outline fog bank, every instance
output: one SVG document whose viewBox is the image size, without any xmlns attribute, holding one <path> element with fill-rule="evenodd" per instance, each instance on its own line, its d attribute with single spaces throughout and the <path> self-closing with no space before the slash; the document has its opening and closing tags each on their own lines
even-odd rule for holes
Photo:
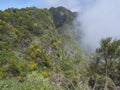
<svg viewBox="0 0 120 90">
<path fill-rule="evenodd" d="M 49 6 L 63 6 L 67 8 L 72 10 L 73 11 L 78 11 L 78 16 L 76 20 L 78 24 L 79 22 L 81 26 L 80 27 L 76 26 L 79 30 L 75 33 L 78 33 L 82 31 L 82 45 L 88 48 L 94 49 L 99 46 L 99 43 L 102 38 L 111 37 L 116 38 L 120 38 L 120 6 L 120 0 L 46 0 Z"/>
</svg>

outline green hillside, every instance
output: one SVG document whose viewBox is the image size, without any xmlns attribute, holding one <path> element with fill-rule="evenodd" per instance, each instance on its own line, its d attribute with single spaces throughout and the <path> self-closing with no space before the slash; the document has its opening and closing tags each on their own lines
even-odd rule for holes
<svg viewBox="0 0 120 90">
<path fill-rule="evenodd" d="M 101 41 L 101 47 L 98 49 L 96 49 L 95 56 L 93 54 L 91 59 L 89 56 L 91 55 L 85 55 L 82 48 L 81 49 L 79 38 L 80 40 L 80 35 L 77 35 L 76 30 L 73 23 L 76 18 L 77 13 L 69 10 L 63 7 L 59 7 L 55 8 L 53 7 L 49 9 L 41 9 L 34 7 L 29 7 L 27 8 L 18 9 L 16 8 L 10 8 L 0 12 L 0 90 L 89 90 L 86 88 L 92 88 L 96 87 L 95 90 L 99 90 L 105 86 L 101 86 L 105 83 L 105 79 L 102 79 L 106 76 L 104 70 L 105 66 L 110 67 L 114 67 L 114 69 L 119 71 L 120 62 L 112 62 L 112 60 L 118 60 L 120 55 L 120 50 L 119 48 L 120 44 L 120 40 L 114 40 L 107 38 L 108 42 L 104 40 Z M 108 69 L 108 77 L 112 80 L 108 84 L 110 90 L 113 90 L 114 86 L 120 84 L 119 80 L 120 78 L 119 73 L 114 72 L 110 72 L 113 68 Z M 104 58 L 104 51 L 107 51 L 106 57 L 108 59 Z M 104 59 L 108 61 L 107 65 L 105 62 L 104 64 Z M 111 61 L 107 60 L 110 58 L 109 55 L 112 57 Z M 114 53 L 108 53 L 112 51 Z M 98 87 L 94 85 L 98 84 Z M 98 71 L 100 68 L 101 72 Z"/>
<path fill-rule="evenodd" d="M 71 52 L 66 50 L 69 50 L 67 49 L 62 48 L 65 47 L 64 42 L 67 40 L 62 36 L 63 35 L 58 33 L 58 28 L 56 25 L 56 23 L 62 24 L 64 22 L 58 21 L 60 20 L 56 21 L 53 14 L 52 9 L 48 10 L 49 9 L 39 9 L 34 7 L 19 9 L 14 8 L 10 8 L 6 10 L 2 11 L 0 11 L 0 77 L 3 81 L 0 82 L 2 83 L 0 87 L 1 88 L 14 88 L 11 86 L 5 87 L 3 84 L 9 85 L 10 83 L 3 80 L 10 80 L 10 78 L 13 78 L 13 83 L 15 84 L 16 80 L 18 82 L 28 83 L 27 82 L 28 75 L 32 75 L 32 73 L 35 73 L 37 77 L 34 77 L 34 75 L 29 79 L 33 79 L 33 83 L 35 83 L 34 78 L 40 77 L 44 79 L 44 80 L 48 80 L 47 82 L 49 86 L 49 80 L 53 83 L 59 84 L 63 84 L 64 87 L 61 87 L 61 89 L 67 87 L 73 88 L 73 84 L 71 87 L 72 82 L 76 82 L 77 76 L 77 75 L 73 69 L 72 65 L 74 61 L 71 57 L 75 57 L 76 54 L 72 56 L 68 56 Z M 60 7 L 60 11 L 62 8 L 65 13 L 66 11 L 66 15 L 72 14 L 69 18 L 69 16 L 65 16 L 64 24 L 70 22 L 72 22 L 74 16 L 71 16 L 75 14 L 62 7 Z M 57 79 L 58 76 L 65 79 L 60 79 L 63 80 L 59 83 Z M 62 82 L 66 79 L 70 80 L 71 81 L 66 81 L 66 84 Z M 59 28 L 63 26 L 64 25 L 60 25 Z M 59 13 L 59 9 L 58 7 L 58 11 Z M 46 87 L 48 86 L 44 86 L 42 87 Z M 72 19 L 69 21 L 67 20 Z M 49 87 L 52 87 L 52 83 L 51 86 Z M 23 86 L 18 87 L 20 88 Z M 13 87 L 16 88 L 18 88 L 17 87 Z M 35 89 L 38 90 L 40 89 Z"/>
</svg>

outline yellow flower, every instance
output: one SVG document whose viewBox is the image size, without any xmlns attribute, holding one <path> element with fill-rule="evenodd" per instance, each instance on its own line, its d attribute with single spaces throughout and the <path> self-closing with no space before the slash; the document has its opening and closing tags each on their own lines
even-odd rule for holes
<svg viewBox="0 0 120 90">
<path fill-rule="evenodd" d="M 30 69 L 35 69 L 37 67 L 37 63 L 33 62 L 30 62 L 29 66 L 30 64 Z"/>
<path fill-rule="evenodd" d="M 37 23 L 33 23 L 34 28 L 35 27 L 38 27 L 38 24 Z"/>
<path fill-rule="evenodd" d="M 51 59 L 51 56 L 50 55 L 46 53 L 46 59 L 49 60 Z"/>
<path fill-rule="evenodd" d="M 31 50 L 33 48 L 35 47 L 32 45 L 30 45 Z"/>
<path fill-rule="evenodd" d="M 41 51 L 38 47 L 37 50 L 37 52 L 41 53 Z"/>
</svg>

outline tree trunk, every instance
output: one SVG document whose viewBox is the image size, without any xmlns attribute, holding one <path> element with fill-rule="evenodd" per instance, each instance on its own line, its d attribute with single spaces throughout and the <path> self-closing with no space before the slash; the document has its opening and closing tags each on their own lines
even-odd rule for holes
<svg viewBox="0 0 120 90">
<path fill-rule="evenodd" d="M 108 90 L 108 62 L 106 58 L 105 62 L 106 62 L 105 66 L 106 64 L 105 68 L 106 66 L 105 70 L 106 68 L 106 74 L 105 81 L 106 79 L 105 84 L 104 90 Z"/>
</svg>

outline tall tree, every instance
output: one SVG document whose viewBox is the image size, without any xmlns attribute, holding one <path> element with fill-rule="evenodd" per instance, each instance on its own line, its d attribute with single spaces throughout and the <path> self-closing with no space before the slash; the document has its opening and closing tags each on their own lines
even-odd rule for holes
<svg viewBox="0 0 120 90">
<path fill-rule="evenodd" d="M 95 71 L 97 73 L 99 74 L 99 72 L 97 71 L 100 71 L 101 73 L 101 70 L 99 70 L 97 69 L 97 66 L 98 64 L 99 66 L 98 68 L 100 69 L 103 67 L 105 67 L 105 71 L 103 73 L 103 69 L 102 71 L 102 75 L 103 74 L 105 74 L 106 78 L 105 77 L 106 81 L 105 79 L 106 83 L 105 84 L 104 90 L 107 90 L 108 84 L 108 78 L 112 78 L 110 77 L 111 73 L 112 69 L 113 71 L 112 67 L 113 69 L 113 63 L 115 66 L 115 63 L 118 63 L 120 59 L 120 40 L 114 39 L 114 40 L 110 37 L 109 37 L 105 39 L 102 39 L 100 43 L 100 47 L 96 49 L 95 56 L 97 58 L 94 58 L 94 64 L 96 67 L 96 68 L 97 72 Z M 101 65 L 102 66 L 101 68 L 100 66 Z"/>
</svg>

